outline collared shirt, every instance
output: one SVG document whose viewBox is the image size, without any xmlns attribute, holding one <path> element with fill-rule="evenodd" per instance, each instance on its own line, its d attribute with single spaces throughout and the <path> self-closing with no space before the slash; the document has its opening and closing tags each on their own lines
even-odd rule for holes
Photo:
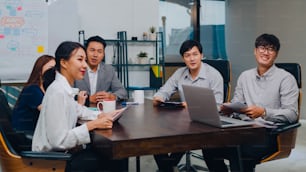
<svg viewBox="0 0 306 172">
<path fill-rule="evenodd" d="M 288 72 L 273 65 L 268 71 L 261 76 L 258 75 L 257 68 L 255 68 L 245 71 L 239 76 L 236 87 L 232 102 L 239 102 L 246 103 L 248 106 L 253 105 L 259 106 L 265 108 L 266 112 L 266 120 L 278 122 L 288 122 L 292 123 L 297 120 L 298 108 L 298 100 L 299 90 L 297 85 L 296 80 L 293 75 Z"/>
<path fill-rule="evenodd" d="M 79 88 L 81 90 L 88 92 L 88 94 L 92 95 L 96 93 L 96 92 L 103 91 L 110 92 L 116 95 L 118 100 L 119 99 L 127 99 L 128 97 L 127 91 L 118 78 L 115 70 L 113 66 L 109 64 L 105 64 L 104 62 L 101 62 L 96 73 L 95 79 L 93 79 L 95 83 L 92 84 L 92 82 L 89 77 L 90 72 L 86 72 L 84 78 L 81 80 L 76 80 L 75 83 L 75 87 Z"/>
<path fill-rule="evenodd" d="M 77 103 L 74 99 L 75 92 L 76 90 L 71 87 L 68 82 L 64 76 L 57 72 L 56 77 L 52 84 L 48 88 L 43 99 L 42 107 L 34 134 L 32 144 L 32 150 L 41 152 L 42 151 L 51 151 L 66 150 L 75 147 L 76 145 L 80 145 L 90 143 L 90 138 L 88 129 L 86 124 L 76 126 L 78 119 L 97 119 L 97 113 L 93 111 L 89 110 L 84 106 Z"/>
<path fill-rule="evenodd" d="M 164 101 L 169 100 L 169 99 L 173 93 L 174 94 L 177 90 L 178 91 L 180 95 L 181 101 L 185 101 L 185 97 L 184 97 L 182 89 L 182 85 L 190 85 L 208 88 L 212 89 L 214 93 L 216 100 L 217 104 L 219 105 L 223 103 L 223 88 L 224 84 L 222 75 L 213 67 L 205 63 L 202 63 L 201 66 L 200 71 L 198 75 L 195 79 L 192 79 L 188 67 L 183 67 L 176 70 L 175 72 L 159 90 L 154 96 L 155 97 L 156 96 L 160 97 L 164 99 Z"/>
<path fill-rule="evenodd" d="M 94 71 L 88 66 L 87 71 L 88 69 L 88 73 L 90 85 L 90 92 L 92 95 L 96 93 L 97 79 L 98 71 L 100 68 L 100 64 L 99 64 L 97 69 L 98 70 Z"/>
</svg>

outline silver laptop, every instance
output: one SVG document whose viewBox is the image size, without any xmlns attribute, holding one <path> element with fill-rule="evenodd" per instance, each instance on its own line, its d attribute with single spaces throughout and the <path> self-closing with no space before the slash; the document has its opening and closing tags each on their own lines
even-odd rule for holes
<svg viewBox="0 0 306 172">
<path fill-rule="evenodd" d="M 196 86 L 182 85 L 184 94 L 188 108 L 190 118 L 193 121 L 204 123 L 213 126 L 221 128 L 234 127 L 251 125 L 255 123 L 251 121 L 244 121 L 228 117 L 223 116 L 222 117 L 218 111 L 216 102 L 214 94 L 212 90 L 210 89 Z"/>
</svg>

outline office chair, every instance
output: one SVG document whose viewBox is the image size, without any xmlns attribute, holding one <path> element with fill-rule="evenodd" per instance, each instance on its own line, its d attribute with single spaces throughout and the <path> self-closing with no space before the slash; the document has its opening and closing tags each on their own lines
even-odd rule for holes
<svg viewBox="0 0 306 172">
<path fill-rule="evenodd" d="M 277 151 L 263 158 L 260 163 L 262 163 L 273 160 L 287 158 L 290 154 L 292 149 L 294 149 L 296 141 L 297 133 L 297 128 L 302 125 L 298 121 L 295 123 L 280 127 L 271 131 L 273 135 L 274 134 L 277 134 Z M 301 67 L 298 63 L 276 63 L 275 65 L 280 68 L 283 68 L 294 76 L 297 82 L 298 87 L 300 91 L 299 90 L 298 107 L 298 119 L 299 121 L 300 115 L 300 110 L 302 99 L 302 94 L 301 90 L 302 86 Z"/>
<path fill-rule="evenodd" d="M 231 87 L 230 83 L 231 79 L 231 66 L 229 61 L 227 60 L 212 60 L 204 59 L 203 62 L 208 64 L 213 67 L 219 71 L 223 78 L 224 84 L 224 102 L 226 102 L 230 101 L 230 97 Z M 195 172 L 198 170 L 204 171 L 208 171 L 209 170 L 205 167 L 200 166 L 193 164 L 191 164 L 191 156 L 200 159 L 202 159 L 204 164 L 204 159 L 202 155 L 196 153 L 191 151 L 187 151 L 185 154 L 185 158 L 186 158 L 185 164 L 182 164 L 178 165 L 179 170 L 181 171 L 185 170 L 184 171 L 190 172 L 188 171 Z"/>
<path fill-rule="evenodd" d="M 64 172 L 66 165 L 66 161 L 70 160 L 71 156 L 72 155 L 64 153 L 58 152 L 34 152 L 30 151 L 31 145 L 31 141 L 22 133 L 18 133 L 13 130 L 10 119 L 11 114 L 11 110 L 9 106 L 6 98 L 2 90 L 0 88 L 0 164 L 1 164 L 0 168 L 2 172 L 31 172 L 40 171 L 38 172 L 59 171 Z"/>
<path fill-rule="evenodd" d="M 214 60 L 204 59 L 203 62 L 208 64 L 213 67 L 219 71 L 223 78 L 224 84 L 224 102 L 226 102 L 230 101 L 230 100 L 231 94 L 230 96 L 231 91 L 231 87 L 230 83 L 231 79 L 231 66 L 229 61 L 227 60 Z"/>
</svg>

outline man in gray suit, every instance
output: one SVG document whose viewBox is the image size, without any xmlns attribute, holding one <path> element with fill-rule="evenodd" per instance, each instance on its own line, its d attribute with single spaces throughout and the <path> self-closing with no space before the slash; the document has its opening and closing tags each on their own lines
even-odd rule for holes
<svg viewBox="0 0 306 172">
<path fill-rule="evenodd" d="M 86 45 L 86 49 L 88 69 L 83 79 L 75 82 L 75 86 L 81 90 L 87 91 L 89 99 L 86 104 L 91 103 L 96 103 L 100 101 L 106 100 L 116 100 L 127 99 L 127 92 L 117 77 L 114 68 L 110 65 L 103 62 L 105 55 L 105 51 L 106 43 L 104 39 L 99 36 L 93 36 L 88 39 Z"/>
</svg>

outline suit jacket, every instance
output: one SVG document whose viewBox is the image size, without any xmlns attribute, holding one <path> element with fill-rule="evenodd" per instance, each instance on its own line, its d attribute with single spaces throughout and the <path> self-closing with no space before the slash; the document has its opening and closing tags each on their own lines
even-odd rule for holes
<svg viewBox="0 0 306 172">
<path fill-rule="evenodd" d="M 127 99 L 127 92 L 126 90 L 117 77 L 114 69 L 111 65 L 105 64 L 101 61 L 100 66 L 100 67 L 97 72 L 97 79 L 96 92 L 101 91 L 111 92 L 115 94 L 117 97 L 117 99 Z M 90 85 L 88 72 L 86 72 L 84 78 L 80 80 L 75 81 L 75 87 L 85 91 L 90 95 L 95 94 L 90 92 Z"/>
</svg>

